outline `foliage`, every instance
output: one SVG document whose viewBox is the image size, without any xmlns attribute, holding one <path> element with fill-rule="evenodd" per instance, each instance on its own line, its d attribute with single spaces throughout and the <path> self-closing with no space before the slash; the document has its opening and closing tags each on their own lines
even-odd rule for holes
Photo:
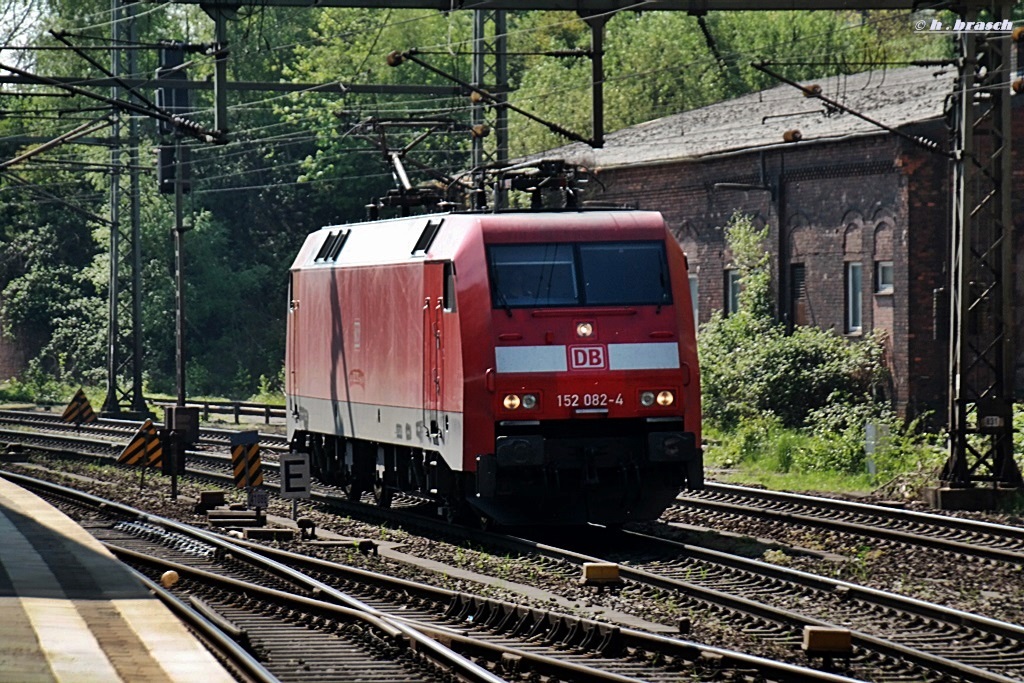
<svg viewBox="0 0 1024 683">
<path fill-rule="evenodd" d="M 1024 407 L 1018 402 L 1014 407 L 1013 423 L 1014 457 L 1020 470 L 1024 473 Z"/>
<path fill-rule="evenodd" d="M 285 403 L 284 391 L 285 387 L 285 374 L 283 366 L 277 376 L 271 377 L 264 375 L 260 376 L 258 382 L 258 388 L 256 393 L 249 397 L 249 401 L 258 403 L 284 405 Z"/>
<path fill-rule="evenodd" d="M 57 379 L 75 382 L 95 379 L 95 369 L 103 367 L 103 343 L 97 343 L 96 332 L 104 327 L 103 307 L 97 291 L 82 271 L 93 249 L 88 231 L 82 229 L 82 221 L 66 215 L 60 225 L 46 224 L 17 234 L 3 245 L 0 251 L 0 279 L 6 283 L 0 293 L 0 315 L 5 331 L 17 330 L 23 341 L 38 349 L 35 361 L 39 371 L 52 373 Z"/>
<path fill-rule="evenodd" d="M 183 140 L 192 151 L 192 192 L 186 199 L 184 222 L 197 228 L 186 233 L 186 352 L 190 394 L 200 391 L 244 397 L 255 391 L 259 375 L 275 376 L 283 364 L 286 272 L 305 234 L 335 219 L 330 195 L 296 189 L 297 163 L 317 149 L 308 137 L 280 142 L 267 133 L 281 122 L 268 106 L 254 103 L 266 93 L 232 95 L 231 144 L 214 148 Z M 56 166 L 21 168 L 0 182 L 7 201 L 0 203 L 0 314 L 4 329 L 35 359 L 32 366 L 70 383 L 104 380 L 106 372 L 111 230 L 107 222 L 110 174 L 104 167 Z M 159 194 L 151 177 L 143 174 L 141 186 L 142 224 L 142 363 L 146 384 L 154 389 L 174 389 L 175 379 L 173 197 Z M 241 80 L 277 80 L 290 51 L 277 49 L 258 54 L 272 39 L 297 43 L 315 17 L 308 11 L 267 12 L 263 9 L 241 10 L 231 29 L 241 43 L 232 45 L 231 78 Z M 142 12 L 138 20 L 140 35 L 180 40 L 195 45 L 212 40 L 212 24 L 199 7 L 175 6 L 161 12 Z M 0 121 L 0 132 L 15 140 L 17 135 L 54 136 L 69 129 L 50 100 L 39 98 L 13 98 L 7 105 L 13 112 Z M 51 14 L 40 20 L 37 45 L 58 44 L 42 29 L 100 23 L 109 18 L 110 4 L 91 0 L 71 3 L 54 0 Z M 93 67 L 72 52 L 38 52 L 32 68 L 42 74 L 95 75 Z M 97 146 L 64 145 L 51 154 L 94 164 L 110 163 L 110 150 Z M 213 73 L 211 56 L 191 51 L 188 75 L 199 80 Z M 194 98 L 195 120 L 211 128 L 212 94 L 199 92 Z M 157 50 L 136 50 L 139 70 L 152 74 L 157 64 Z M 143 153 L 156 137 L 155 125 L 142 121 Z M 127 199 L 121 200 L 121 237 L 128 229 Z M 121 286 L 121 315 L 131 310 L 127 287 Z M 8 159 L 23 150 L 0 141 L 0 151 Z M 72 37 L 78 45 L 103 38 Z M 152 165 L 152 159 L 143 157 L 141 166 Z"/>
<path fill-rule="evenodd" d="M 20 378 L 12 378 L 0 384 L 0 401 L 17 402 L 30 402 L 40 405 L 65 406 L 80 387 L 84 388 L 88 397 L 92 397 L 94 410 L 100 407 L 96 400 L 103 396 L 102 391 L 94 385 L 83 385 L 61 381 L 55 378 L 53 373 L 42 368 L 40 363 L 37 359 L 30 362 L 28 368 Z"/>
<path fill-rule="evenodd" d="M 739 296 L 739 306 L 748 319 L 748 324 L 764 327 L 769 326 L 773 316 L 773 302 L 770 265 L 771 261 L 771 251 L 762 247 L 768 238 L 768 225 L 757 228 L 750 217 L 736 213 L 731 219 L 725 230 L 725 237 L 731 251 L 733 265 L 738 269 L 741 279 L 741 290 Z"/>
<path fill-rule="evenodd" d="M 330 195 L 340 216 L 349 221 L 363 218 L 365 203 L 385 194 L 394 185 L 385 150 L 378 149 L 378 142 L 399 150 L 432 127 L 415 125 L 416 119 L 443 121 L 451 118 L 453 109 L 467 110 L 468 97 L 438 96 L 410 96 L 404 101 L 371 93 L 349 93 L 339 100 L 338 96 L 303 93 L 279 102 L 274 109 L 281 118 L 314 133 L 317 150 L 304 159 L 298 181 L 316 185 Z M 471 80 L 471 43 L 465 40 L 471 31 L 470 13 L 439 13 L 414 10 L 330 9 L 319 14 L 316 26 L 309 30 L 314 39 L 296 48 L 296 60 L 282 70 L 287 77 L 304 82 L 339 82 L 359 87 L 370 84 L 428 86 L 455 91 L 453 81 L 409 61 L 394 67 L 388 65 L 388 54 L 415 49 L 419 59 L 459 80 Z M 427 135 L 415 143 L 405 159 L 424 179 L 455 174 L 468 164 L 468 122 L 463 115 L 460 128 L 453 119 L 453 132 Z M 373 125 L 409 119 L 409 124 L 383 128 Z"/>
<path fill-rule="evenodd" d="M 187 357 L 186 388 L 189 395 L 214 394 L 243 397 L 253 392 L 259 372 L 275 371 L 281 366 L 284 350 L 285 277 L 283 266 L 275 269 L 254 259 L 240 259 L 228 226 L 207 211 L 194 215 L 193 226 L 183 237 L 186 279 L 185 302 L 185 332 Z M 153 391 L 174 392 L 176 384 L 174 255 L 172 242 L 166 238 L 173 223 L 173 215 L 165 214 L 151 217 L 159 228 L 144 236 L 150 258 L 144 266 L 144 278 L 149 283 L 143 302 L 147 383 Z M 153 204 L 148 209 L 159 214 L 160 204 Z"/>
<path fill-rule="evenodd" d="M 12 378 L 0 384 L 0 401 L 7 402 L 35 402 L 35 394 L 30 386 L 24 382 L 16 378 Z"/>
</svg>

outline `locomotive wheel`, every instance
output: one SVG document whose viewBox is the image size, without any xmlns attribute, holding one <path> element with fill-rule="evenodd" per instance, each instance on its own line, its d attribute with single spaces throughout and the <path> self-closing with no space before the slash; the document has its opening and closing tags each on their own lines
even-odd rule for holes
<svg viewBox="0 0 1024 683">
<path fill-rule="evenodd" d="M 378 478 L 374 483 L 373 488 L 373 496 L 375 504 L 381 508 L 390 508 L 393 500 L 393 490 Z"/>
<path fill-rule="evenodd" d="M 347 500 L 354 502 L 359 502 L 364 491 L 357 482 L 351 481 L 343 487 L 343 489 Z"/>
<path fill-rule="evenodd" d="M 448 499 L 444 507 L 444 513 L 445 521 L 450 524 L 460 524 L 463 522 L 464 518 L 458 506 L 458 502 L 450 499 Z"/>
<path fill-rule="evenodd" d="M 467 525 L 472 526 L 475 520 L 469 507 L 462 498 L 452 495 L 445 498 L 444 516 L 447 523 L 455 525 Z"/>
</svg>

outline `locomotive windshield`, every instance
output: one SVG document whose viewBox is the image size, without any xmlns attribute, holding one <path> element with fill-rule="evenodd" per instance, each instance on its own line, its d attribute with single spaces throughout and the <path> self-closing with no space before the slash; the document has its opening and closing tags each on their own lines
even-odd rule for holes
<svg viewBox="0 0 1024 683">
<path fill-rule="evenodd" d="M 664 243 L 659 242 L 619 242 L 495 245 L 488 246 L 488 258 L 493 305 L 500 308 L 530 307 L 637 305 L 662 305 L 671 303 L 671 292 Z"/>
</svg>

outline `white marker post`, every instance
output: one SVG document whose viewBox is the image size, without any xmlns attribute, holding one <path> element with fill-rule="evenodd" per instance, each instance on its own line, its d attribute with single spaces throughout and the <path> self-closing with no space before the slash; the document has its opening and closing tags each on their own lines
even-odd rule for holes
<svg viewBox="0 0 1024 683">
<path fill-rule="evenodd" d="M 292 499 L 292 505 L 293 519 L 298 519 L 298 498 L 309 499 L 311 494 L 311 482 L 309 454 L 302 452 L 290 452 L 280 457 L 280 466 L 281 498 Z"/>
</svg>

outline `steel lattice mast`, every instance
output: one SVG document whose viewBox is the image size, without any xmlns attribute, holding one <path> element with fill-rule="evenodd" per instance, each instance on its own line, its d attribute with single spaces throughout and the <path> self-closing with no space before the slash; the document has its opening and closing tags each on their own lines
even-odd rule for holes
<svg viewBox="0 0 1024 683">
<path fill-rule="evenodd" d="M 101 411 L 107 415 L 142 414 L 146 409 L 142 391 L 141 352 L 141 219 L 139 173 L 139 136 L 137 115 L 128 114 L 128 137 L 129 221 L 126 227 L 121 218 L 124 196 L 121 179 L 125 168 L 121 135 L 121 112 L 116 110 L 112 114 L 114 121 L 112 128 L 110 201 L 109 290 L 107 362 L 107 393 Z M 115 80 L 121 78 L 125 60 L 128 74 L 136 74 L 136 53 L 133 49 L 124 50 L 124 46 L 134 44 L 137 39 L 137 28 L 134 16 L 134 3 L 121 0 L 110 0 L 113 14 L 111 57 L 112 73 Z M 112 100 L 119 100 L 126 96 L 125 88 L 116 83 L 112 87 Z"/>
<path fill-rule="evenodd" d="M 473 31 L 472 85 L 491 94 L 499 105 L 507 100 L 508 85 L 506 12 L 502 10 L 478 10 L 474 12 Z M 471 112 L 472 148 L 471 164 L 474 169 L 481 169 L 484 165 L 506 165 L 509 156 L 508 135 L 508 110 L 500 106 L 488 107 L 483 102 L 474 100 Z M 502 208 L 505 203 L 503 195 L 493 197 L 496 208 Z"/>
<path fill-rule="evenodd" d="M 1013 225 L 1010 205 L 1012 172 L 1011 117 L 1011 33 L 964 33 L 960 34 L 961 54 L 955 97 L 955 150 L 950 322 L 949 457 L 941 475 L 942 482 L 957 489 L 982 484 L 1017 488 L 1024 483 L 1013 457 L 1013 410 L 1016 362 L 1013 299 Z M 964 14 L 964 21 L 977 21 L 980 9 L 989 9 L 991 21 L 1009 20 L 1011 3 L 999 2 L 971 7 Z"/>
</svg>

